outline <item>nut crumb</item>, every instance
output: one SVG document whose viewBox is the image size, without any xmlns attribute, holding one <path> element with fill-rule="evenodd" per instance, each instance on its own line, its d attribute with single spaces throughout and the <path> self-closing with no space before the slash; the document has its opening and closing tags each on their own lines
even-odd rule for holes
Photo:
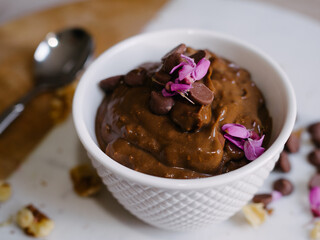
<svg viewBox="0 0 320 240">
<path fill-rule="evenodd" d="M 315 222 L 313 229 L 311 231 L 310 235 L 311 239 L 317 240 L 320 239 L 320 221 L 316 221 L 318 222 Z"/>
<path fill-rule="evenodd" d="M 72 101 L 76 85 L 76 82 L 73 83 L 63 88 L 56 90 L 50 104 L 51 106 L 50 112 L 50 116 L 53 121 L 55 124 L 63 122 L 67 117 L 68 117 L 72 107 Z"/>
<path fill-rule="evenodd" d="M 12 216 L 11 215 L 8 219 L 3 222 L 0 222 L 0 227 L 2 227 L 12 224 L 13 220 L 14 222 L 14 217 Z"/>
<path fill-rule="evenodd" d="M 85 197 L 87 197 L 93 195 L 97 193 L 101 190 L 102 183 L 99 177 L 94 169 L 88 164 L 82 164 L 75 167 L 70 170 L 70 174 L 73 184 L 75 192 L 80 196 Z"/>
<path fill-rule="evenodd" d="M 9 183 L 0 181 L 0 202 L 4 202 L 8 200 L 11 196 L 11 187 Z"/>
<path fill-rule="evenodd" d="M 260 226 L 263 222 L 264 223 L 268 214 L 267 210 L 264 208 L 264 204 L 262 203 L 253 203 L 247 205 L 242 208 L 242 212 L 243 212 L 245 217 L 250 224 L 254 227 Z"/>
<path fill-rule="evenodd" d="M 17 214 L 17 224 L 23 229 L 26 234 L 35 237 L 44 237 L 49 235 L 53 229 L 54 227 L 54 222 L 41 212 L 33 206 L 32 205 L 28 205 L 20 210 Z"/>
</svg>

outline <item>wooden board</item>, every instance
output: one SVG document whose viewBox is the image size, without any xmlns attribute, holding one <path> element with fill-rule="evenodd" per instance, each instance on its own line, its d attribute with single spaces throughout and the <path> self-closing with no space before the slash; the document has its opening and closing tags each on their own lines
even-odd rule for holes
<svg viewBox="0 0 320 240">
<path fill-rule="evenodd" d="M 89 0 L 63 6 L 34 14 L 0 26 L 0 112 L 26 93 L 33 85 L 33 66 L 32 62 L 34 50 L 48 32 L 60 30 L 67 27 L 82 27 L 92 34 L 95 41 L 95 57 L 117 42 L 140 32 L 149 20 L 153 18 L 167 0 Z M 54 92 L 43 94 L 31 101 L 24 113 L 0 136 L 0 179 L 5 179 L 16 169 L 43 138 L 56 124 L 66 118 L 70 114 L 72 96 L 75 84 Z"/>
</svg>

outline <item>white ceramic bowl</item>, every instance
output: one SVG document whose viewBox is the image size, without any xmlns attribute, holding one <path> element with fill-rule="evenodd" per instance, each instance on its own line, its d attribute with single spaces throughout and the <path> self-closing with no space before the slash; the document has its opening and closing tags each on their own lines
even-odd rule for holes
<svg viewBox="0 0 320 240">
<path fill-rule="evenodd" d="M 76 130 L 93 163 L 104 183 L 117 200 L 129 211 L 143 221 L 160 228 L 175 230 L 192 230 L 227 219 L 238 211 L 251 199 L 273 168 L 293 128 L 296 114 L 296 105 L 293 89 L 288 78 L 278 64 L 267 55 L 254 47 L 233 37 L 210 31 L 183 29 L 147 33 L 132 37 L 117 44 L 106 51 L 92 63 L 82 77 L 75 93 L 73 104 L 73 116 Z M 182 180 L 161 178 L 137 172 L 121 165 L 109 157 L 98 147 L 94 129 L 96 112 L 104 94 L 98 87 L 98 82 L 107 77 L 125 73 L 142 63 L 148 61 L 159 61 L 161 57 L 179 43 L 185 43 L 194 48 L 202 49 L 206 48 L 228 59 L 249 70 L 253 79 L 264 95 L 268 109 L 273 120 L 273 128 L 270 146 L 260 157 L 251 163 L 237 170 L 217 176 L 201 179 Z"/>
</svg>

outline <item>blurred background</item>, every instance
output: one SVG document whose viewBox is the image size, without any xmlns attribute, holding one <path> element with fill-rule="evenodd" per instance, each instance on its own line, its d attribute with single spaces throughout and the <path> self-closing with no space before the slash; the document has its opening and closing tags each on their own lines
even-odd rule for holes
<svg viewBox="0 0 320 240">
<path fill-rule="evenodd" d="M 0 0 L 0 24 L 5 22 L 31 13 L 37 11 L 57 6 L 74 2 L 79 2 L 85 0 Z M 320 20 L 320 16 L 319 12 L 320 6 L 320 0 L 248 0 L 251 1 L 259 2 L 263 2 L 296 11 L 300 13 L 305 14 L 310 17 Z M 247 0 L 226 0 L 229 2 L 235 1 L 236 2 L 247 1 Z M 206 1 L 209 2 L 215 2 L 213 1 Z M 203 0 L 199 1 L 203 3 Z"/>
</svg>

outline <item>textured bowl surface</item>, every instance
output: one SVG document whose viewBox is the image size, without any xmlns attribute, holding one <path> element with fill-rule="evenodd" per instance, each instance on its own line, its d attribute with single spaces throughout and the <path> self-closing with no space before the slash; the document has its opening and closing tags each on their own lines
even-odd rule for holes
<svg viewBox="0 0 320 240">
<path fill-rule="evenodd" d="M 295 98 L 292 87 L 286 75 L 276 63 L 267 55 L 254 47 L 235 38 L 210 31 L 183 29 L 141 34 L 121 42 L 109 49 L 94 61 L 82 77 L 76 91 L 73 104 L 73 114 L 76 130 L 93 163 L 104 183 L 120 203 L 129 211 L 142 220 L 157 227 L 174 230 L 191 230 L 203 227 L 227 219 L 238 211 L 251 199 L 273 168 L 293 128 L 296 114 L 296 107 Z M 99 81 L 107 77 L 125 73 L 142 63 L 148 61 L 158 61 L 167 52 L 175 46 L 182 42 L 194 48 L 202 49 L 206 48 L 219 55 L 226 58 L 247 69 L 251 74 L 253 79 L 264 95 L 268 109 L 273 120 L 273 127 L 270 145 L 266 152 L 253 162 L 232 172 L 204 179 L 195 179 L 185 180 L 160 178 L 140 173 L 122 166 L 107 156 L 98 147 L 94 129 L 95 118 L 97 109 L 103 97 L 103 93 L 98 86 Z"/>
</svg>

